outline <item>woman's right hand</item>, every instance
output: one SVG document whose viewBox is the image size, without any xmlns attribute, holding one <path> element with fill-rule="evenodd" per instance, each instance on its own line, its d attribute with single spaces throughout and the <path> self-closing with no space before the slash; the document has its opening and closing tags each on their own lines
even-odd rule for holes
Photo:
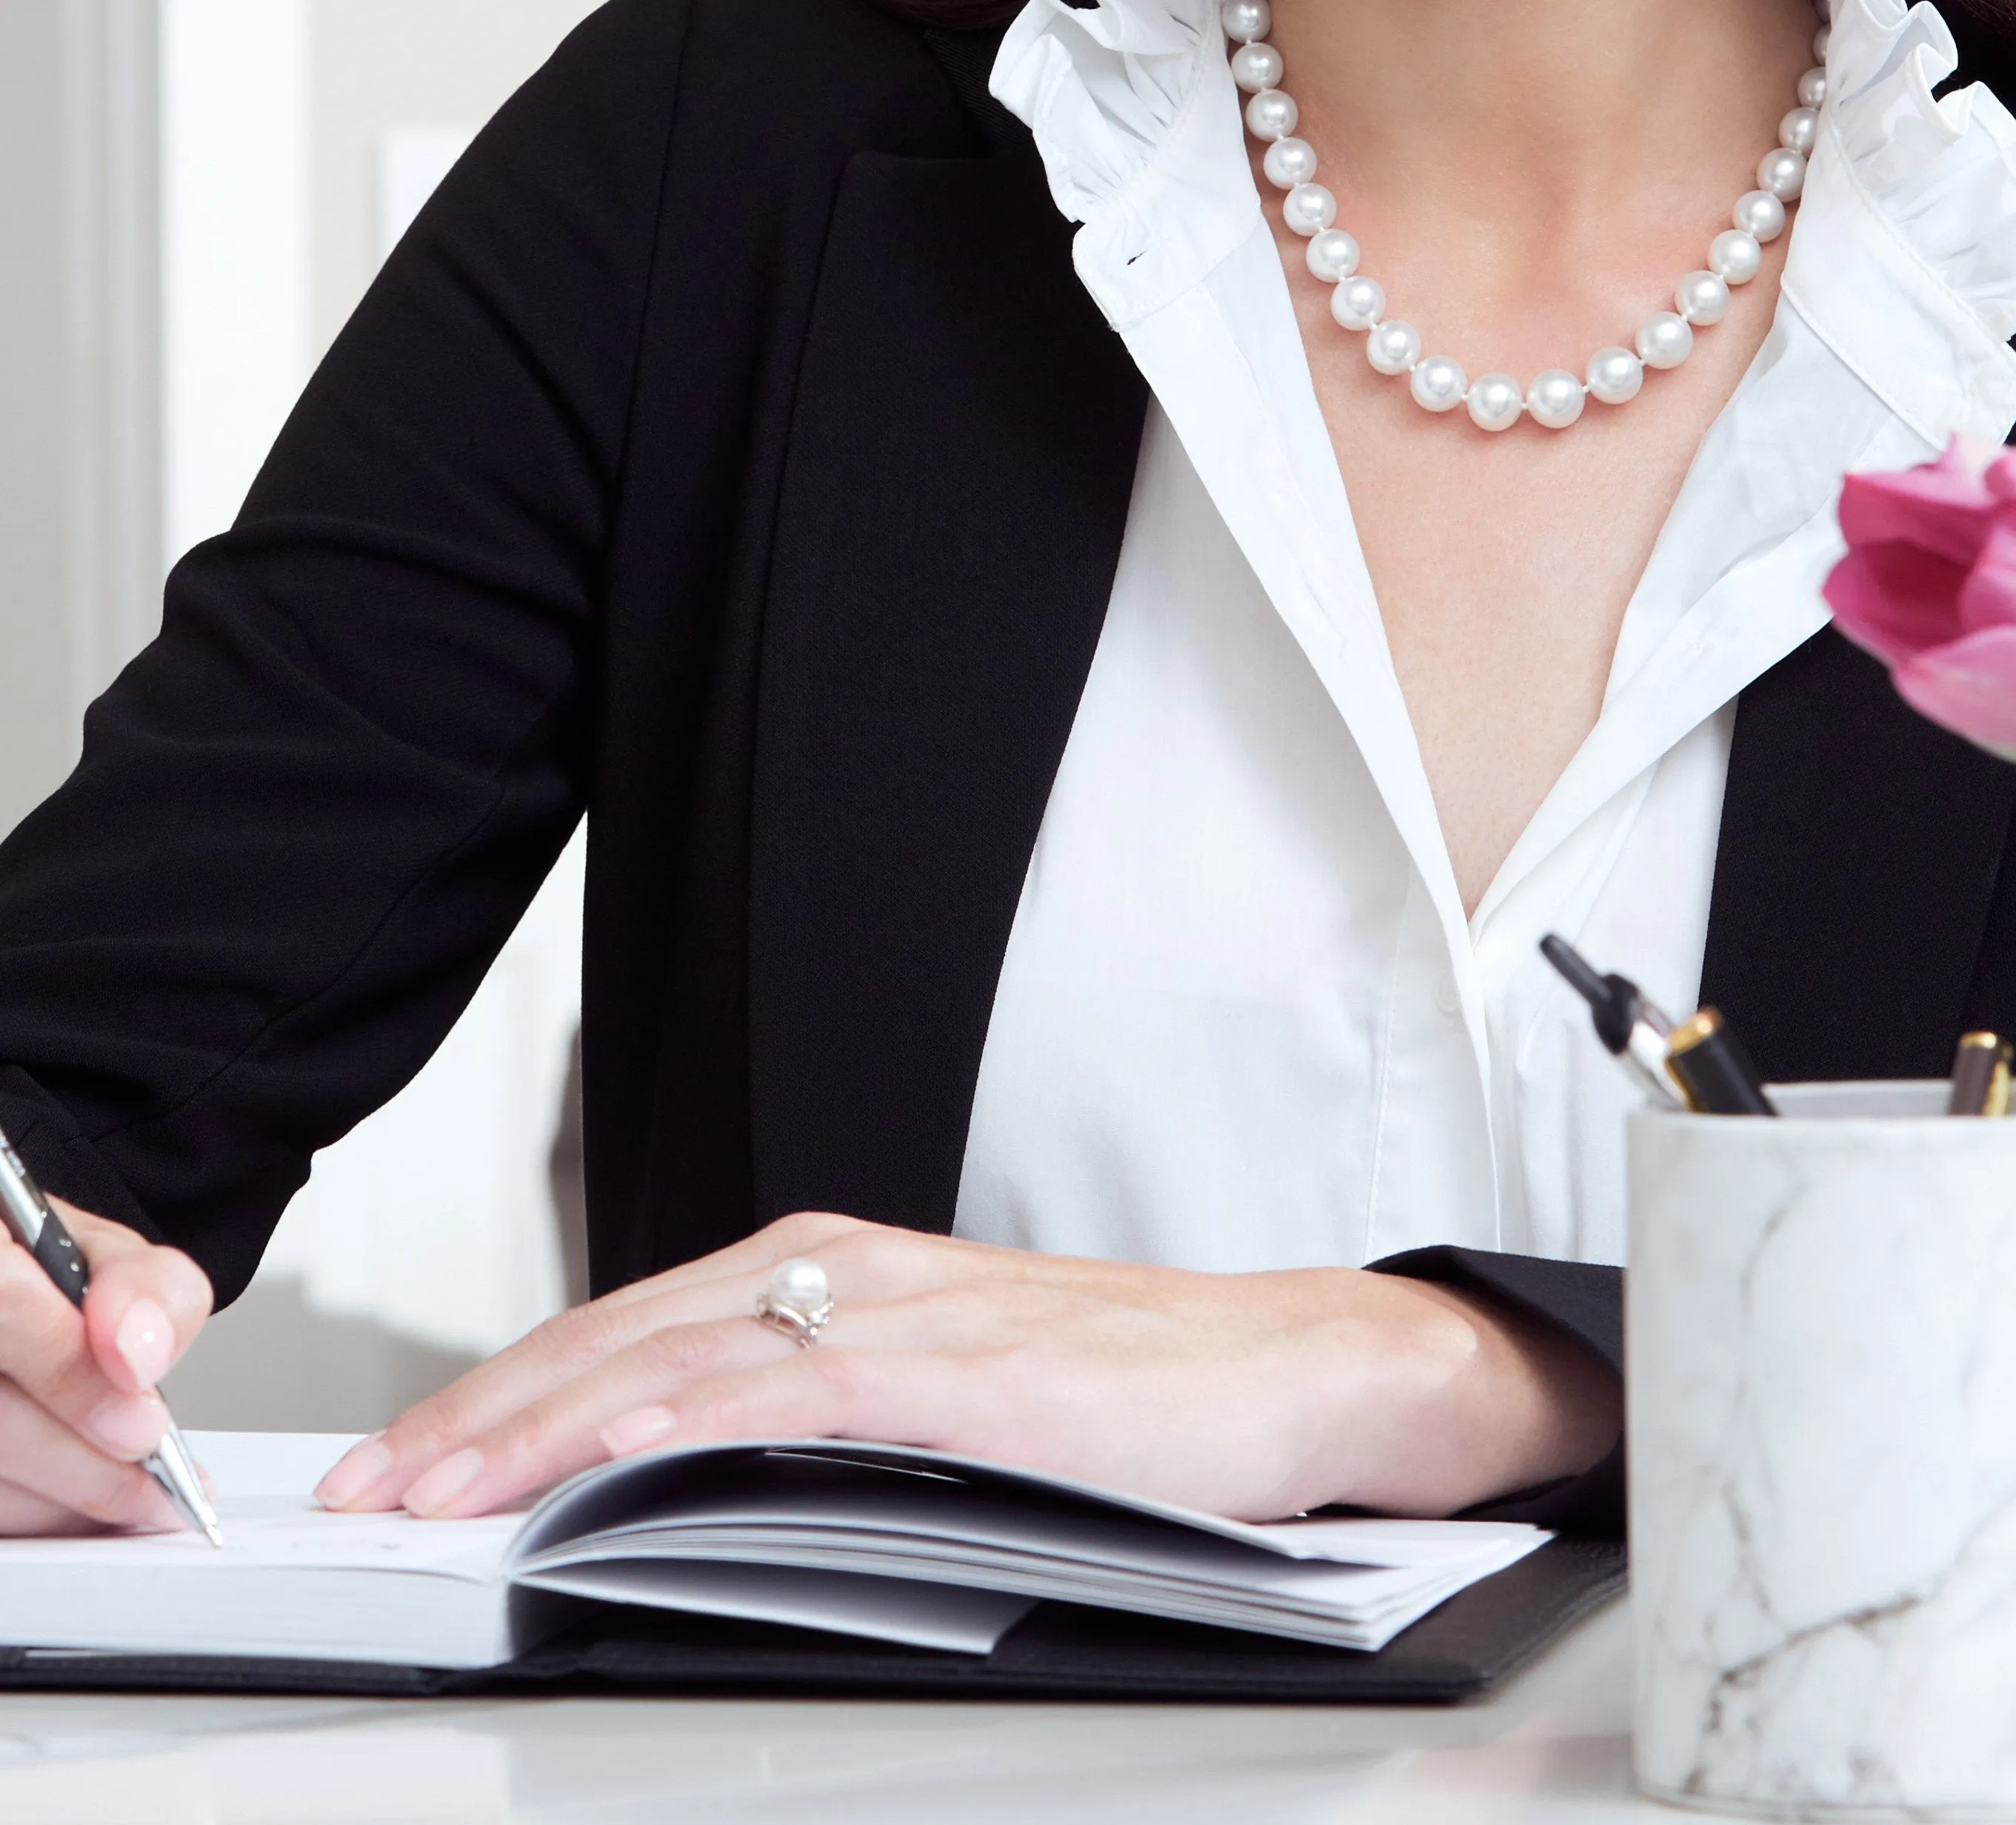
<svg viewBox="0 0 2016 1825">
<path fill-rule="evenodd" d="M 26 1251 L 0 1233 L 0 1536 L 67 1535 L 119 1528 L 180 1528 L 183 1524 L 161 1489 L 139 1466 L 159 1443 L 169 1418 L 155 1388 L 208 1318 L 213 1299 L 207 1278 L 185 1254 L 149 1243 L 132 1230 L 52 1200 L 88 1262 L 92 1280 L 82 1312 L 74 1307 Z"/>
</svg>

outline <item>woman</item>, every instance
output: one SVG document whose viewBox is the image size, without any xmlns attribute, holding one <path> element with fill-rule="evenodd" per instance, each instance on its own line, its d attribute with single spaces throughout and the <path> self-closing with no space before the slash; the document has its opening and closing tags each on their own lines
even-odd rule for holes
<svg viewBox="0 0 2016 1825">
<path fill-rule="evenodd" d="M 1823 621 L 1842 471 L 1923 459 L 1956 428 L 2000 437 L 2016 414 L 2012 123 L 1985 92 L 1934 108 L 1952 44 L 1930 8 L 1842 0 L 1820 74 L 1807 0 L 1284 0 L 1219 12 L 1206 1 L 614 0 L 512 103 L 445 186 L 315 379 L 234 529 L 177 569 L 162 636 L 93 711 L 77 774 L 0 852 L 0 1121 L 78 1219 L 97 1278 L 83 1328 L 16 1253 L 0 1259 L 0 1527 L 17 1532 L 163 1518 L 135 1462 L 160 1430 L 149 1391 L 218 1298 L 238 1292 L 311 1155 L 399 1087 L 440 1039 L 584 808 L 590 813 L 585 1076 L 596 1302 L 553 1323 L 352 1453 L 322 1488 L 330 1506 L 461 1516 L 503 1504 L 611 1452 L 726 1435 L 851 1434 L 977 1451 L 1249 1517 L 1337 1503 L 1620 1528 L 1621 1081 L 1532 951 L 1558 927 L 1677 1006 L 1718 1000 L 1773 1076 L 1936 1074 L 1962 1022 L 2016 1026 L 2015 775 L 1913 720 Z M 754 1319 L 772 1269 L 799 1256 L 823 1268 L 836 1311 L 816 1349 Z M 1391 305 L 1363 288 L 1310 180 L 1312 160 Z"/>
</svg>

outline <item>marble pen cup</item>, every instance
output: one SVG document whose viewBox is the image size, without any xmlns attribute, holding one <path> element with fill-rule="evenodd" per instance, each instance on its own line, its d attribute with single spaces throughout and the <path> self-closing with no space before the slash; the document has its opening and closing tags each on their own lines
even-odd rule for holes
<svg viewBox="0 0 2016 1825">
<path fill-rule="evenodd" d="M 2016 1820 L 2016 1120 L 1946 1119 L 1944 1084 L 1798 1085 L 1773 1090 L 1781 1121 L 1638 1111 L 1630 1125 L 1627 1342 L 1637 1780 L 1652 1796 L 1705 1809 L 1771 1818 Z"/>
</svg>

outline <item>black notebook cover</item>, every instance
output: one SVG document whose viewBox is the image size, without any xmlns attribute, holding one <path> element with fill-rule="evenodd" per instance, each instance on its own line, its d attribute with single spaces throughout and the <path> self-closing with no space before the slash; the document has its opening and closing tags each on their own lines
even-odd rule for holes
<svg viewBox="0 0 2016 1825">
<path fill-rule="evenodd" d="M 609 1694 L 1324 1703 L 1447 1703 L 1481 1694 L 1625 1586 L 1625 1551 L 1621 1543 L 1557 1539 L 1504 1571 L 1467 1588 L 1373 1654 L 1058 1603 L 1039 1604 L 985 1657 L 947 1654 L 775 1625 L 610 1605 L 581 1605 L 580 1620 L 518 1660 L 501 1667 L 467 1672 L 339 1663 L 179 1657 L 97 1657 L 0 1647 L 0 1689 L 306 1694 L 397 1697 Z"/>
</svg>

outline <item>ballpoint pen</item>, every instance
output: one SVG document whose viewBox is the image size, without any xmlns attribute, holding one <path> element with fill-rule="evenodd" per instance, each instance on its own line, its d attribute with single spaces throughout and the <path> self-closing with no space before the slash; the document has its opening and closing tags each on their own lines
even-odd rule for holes
<svg viewBox="0 0 2016 1825">
<path fill-rule="evenodd" d="M 88 1269 L 81 1251 L 5 1136 L 0 1132 L 0 1216 L 13 1239 L 27 1251 L 72 1304 L 81 1311 L 88 1286 Z M 185 1441 L 171 1416 L 160 1444 L 143 1467 L 169 1497 L 178 1514 L 218 1548 L 224 1544 L 218 1520 Z"/>
<path fill-rule="evenodd" d="M 1674 1030 L 1668 1042 L 1667 1068 L 1682 1089 L 1690 1107 L 1699 1113 L 1721 1115 L 1777 1117 L 1777 1113 L 1748 1054 L 1715 1008 L 1702 1008 Z"/>
<path fill-rule="evenodd" d="M 1596 1031 L 1603 1045 L 1623 1063 L 1658 1105 L 1677 1108 L 1683 1106 L 1680 1088 L 1668 1070 L 1668 1040 L 1672 1024 L 1628 977 L 1600 974 L 1571 945 L 1556 934 L 1543 937 L 1540 948 L 1549 962 L 1590 1006 Z"/>
</svg>

